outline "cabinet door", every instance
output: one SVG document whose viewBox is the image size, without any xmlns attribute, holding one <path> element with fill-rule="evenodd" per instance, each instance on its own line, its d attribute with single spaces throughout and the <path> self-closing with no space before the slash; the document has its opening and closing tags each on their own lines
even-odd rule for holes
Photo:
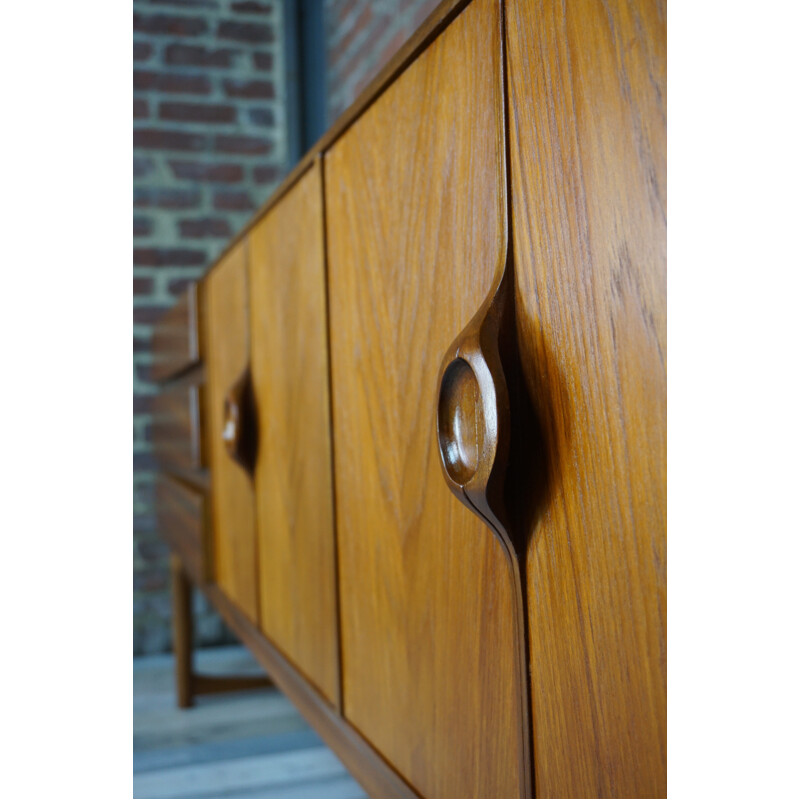
<svg viewBox="0 0 800 800">
<path fill-rule="evenodd" d="M 517 319 L 529 392 L 542 420 L 549 465 L 547 500 L 527 551 L 536 792 L 541 797 L 665 797 L 666 789 L 666 5 L 648 0 L 577 0 L 565 4 L 508 0 L 509 114 L 514 243 L 517 265 Z"/>
<path fill-rule="evenodd" d="M 262 630 L 333 703 L 338 705 L 339 688 L 334 529 L 331 473 L 330 410 L 321 172 L 317 162 L 253 229 L 250 238 L 250 274 L 253 384 L 257 411 L 259 444 L 255 470 L 259 547 L 259 577 Z"/>
<path fill-rule="evenodd" d="M 326 156 L 325 175 L 329 265 L 336 508 L 339 549 L 344 714 L 424 797 L 517 797 L 526 790 L 517 652 L 516 597 L 507 556 L 490 530 L 448 491 L 440 465 L 436 431 L 438 372 L 445 352 L 482 304 L 507 249 L 500 8 L 495 0 L 474 0 L 345 133 Z"/>
<path fill-rule="evenodd" d="M 256 538 L 253 488 L 251 476 L 229 455 L 224 437 L 226 396 L 247 369 L 249 356 L 249 334 L 247 288 L 247 239 L 242 239 L 207 276 L 203 283 L 205 310 L 204 348 L 206 375 L 206 413 L 208 437 L 207 446 L 211 479 L 211 495 L 213 570 L 216 583 L 252 620 L 258 620 L 258 602 L 256 576 Z"/>
</svg>

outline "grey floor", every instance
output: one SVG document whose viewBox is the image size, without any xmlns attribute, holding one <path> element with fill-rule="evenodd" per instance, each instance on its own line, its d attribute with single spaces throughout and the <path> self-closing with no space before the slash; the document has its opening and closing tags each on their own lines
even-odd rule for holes
<svg viewBox="0 0 800 800">
<path fill-rule="evenodd" d="M 133 798 L 365 798 L 366 794 L 283 695 L 273 689 L 199 697 L 194 708 L 179 710 L 175 703 L 172 655 L 134 658 L 133 679 Z M 242 646 L 197 650 L 195 668 L 209 674 L 261 674 L 258 665 Z"/>
</svg>

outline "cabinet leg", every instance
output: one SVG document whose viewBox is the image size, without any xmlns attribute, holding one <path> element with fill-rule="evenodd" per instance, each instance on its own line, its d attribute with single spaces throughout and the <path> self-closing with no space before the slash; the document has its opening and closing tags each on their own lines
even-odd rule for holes
<svg viewBox="0 0 800 800">
<path fill-rule="evenodd" d="M 192 684 L 193 680 L 192 663 L 192 587 L 179 558 L 173 554 L 171 562 L 173 645 L 177 703 L 179 708 L 187 708 L 193 704 Z"/>
</svg>

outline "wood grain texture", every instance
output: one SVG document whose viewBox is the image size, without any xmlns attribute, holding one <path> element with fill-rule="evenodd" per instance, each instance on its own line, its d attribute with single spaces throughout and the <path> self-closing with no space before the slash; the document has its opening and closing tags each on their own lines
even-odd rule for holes
<svg viewBox="0 0 800 800">
<path fill-rule="evenodd" d="M 548 458 L 548 494 L 531 528 L 527 562 L 537 797 L 664 797 L 666 787 L 666 6 L 649 0 L 578 0 L 568 3 L 507 1 L 513 246 L 517 262 L 517 323 L 529 391 L 541 419 Z"/>
<path fill-rule="evenodd" d="M 160 382 L 172 377 L 200 361 L 198 321 L 197 284 L 191 283 L 177 301 L 175 305 L 164 314 L 154 327 L 152 344 L 153 362 L 151 368 L 151 377 L 153 381 Z"/>
<path fill-rule="evenodd" d="M 247 367 L 249 356 L 248 279 L 247 272 L 247 240 L 243 240 L 204 280 L 202 285 L 205 320 L 203 327 L 203 342 L 206 373 L 205 411 L 208 455 L 211 475 L 211 502 L 213 567 L 215 580 L 254 622 L 258 620 L 257 549 L 253 484 L 246 472 L 229 457 L 223 438 L 224 404 L 226 393 Z"/>
<path fill-rule="evenodd" d="M 259 577 L 262 629 L 335 706 L 339 703 L 338 634 L 330 424 L 330 410 L 321 167 L 317 161 L 287 195 L 252 230 L 250 238 L 250 272 L 252 372 L 258 418 L 259 447 L 255 473 L 259 543 Z"/>
<path fill-rule="evenodd" d="M 190 471 L 202 468 L 200 436 L 200 418 L 199 389 L 196 385 L 172 384 L 162 389 L 152 402 L 152 435 L 154 455 L 164 470 Z"/>
<path fill-rule="evenodd" d="M 202 582 L 208 579 L 207 536 L 206 498 L 205 494 L 165 475 L 159 474 L 156 480 L 155 494 L 158 525 L 160 535 L 169 545 L 172 551 L 179 556 L 186 570 L 195 582 Z"/>
<path fill-rule="evenodd" d="M 248 236 L 252 228 L 267 212 L 281 201 L 283 197 L 305 173 L 314 161 L 330 148 L 333 144 L 391 84 L 405 69 L 436 37 L 471 0 L 442 0 L 411 37 L 404 43 L 351 104 L 290 171 L 268 198 L 227 246 L 210 270 L 215 268 L 239 242 Z"/>
<path fill-rule="evenodd" d="M 490 530 L 449 492 L 440 467 L 436 433 L 438 371 L 444 354 L 485 300 L 507 248 L 500 7 L 494 0 L 474 0 L 334 145 L 325 158 L 337 519 L 339 550 L 344 714 L 424 797 L 517 797 L 528 791 L 523 756 L 513 577 L 506 554 Z"/>
<path fill-rule="evenodd" d="M 414 798 L 419 796 L 373 747 L 319 692 L 241 612 L 218 587 L 208 584 L 200 587 L 228 626 L 248 648 L 279 688 L 320 735 L 342 761 L 351 773 L 373 798 Z"/>
</svg>

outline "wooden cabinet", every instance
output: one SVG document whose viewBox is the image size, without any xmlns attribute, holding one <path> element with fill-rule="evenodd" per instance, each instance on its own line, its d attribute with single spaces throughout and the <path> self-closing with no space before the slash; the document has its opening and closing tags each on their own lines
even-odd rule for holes
<svg viewBox="0 0 800 800">
<path fill-rule="evenodd" d="M 200 360 L 198 305 L 198 285 L 191 283 L 176 305 L 166 313 L 155 329 L 153 346 L 154 358 L 153 376 L 161 385 L 161 391 L 153 398 L 152 434 L 154 451 L 160 470 L 155 487 L 155 502 L 159 530 L 195 582 L 203 582 L 209 578 L 210 561 L 208 556 L 210 531 L 207 510 L 207 476 L 202 437 L 201 403 L 204 375 Z"/>
<path fill-rule="evenodd" d="M 162 318 L 154 330 L 153 347 L 153 363 L 151 369 L 151 376 L 154 381 L 162 382 L 171 378 L 197 364 L 200 360 L 198 306 L 198 285 L 192 282 L 176 303 Z"/>
<path fill-rule="evenodd" d="M 245 469 L 231 457 L 226 442 L 232 435 L 231 426 L 234 421 L 225 415 L 226 404 L 231 405 L 231 391 L 248 373 L 250 352 L 247 246 L 247 240 L 243 239 L 232 248 L 204 279 L 202 296 L 204 309 L 203 347 L 206 376 L 206 411 L 209 465 L 212 477 L 210 494 L 212 527 L 213 572 L 216 582 L 253 622 L 258 620 L 257 560 L 254 492 L 251 477 Z"/>
<path fill-rule="evenodd" d="M 258 450 L 254 478 L 258 524 L 258 574 L 262 630 L 314 684 L 332 704 L 339 704 L 339 674 L 335 544 L 334 533 L 327 325 L 321 169 L 316 161 L 284 198 L 254 226 L 249 237 L 251 344 L 252 377 L 257 411 Z"/>
<path fill-rule="evenodd" d="M 446 350 L 484 301 L 507 247 L 500 6 L 492 0 L 475 0 L 333 146 L 325 156 L 334 428 L 342 638 L 343 713 L 424 796 L 514 797 L 525 791 L 525 718 L 516 653 L 515 589 L 506 553 L 487 527 L 452 496 L 443 478 L 436 438 L 438 372 Z"/>
<path fill-rule="evenodd" d="M 548 797 L 665 797 L 666 791 L 666 9 L 657 2 L 619 3 L 582 0 L 564 5 L 507 0 L 510 145 L 518 334 L 525 377 L 545 433 L 550 478 L 544 505 L 529 534 L 528 568 L 533 725 L 537 795 Z"/>
<path fill-rule="evenodd" d="M 156 500 L 159 530 L 174 552 L 178 553 L 185 569 L 195 582 L 202 583 L 209 579 L 207 552 L 206 554 L 208 525 L 205 493 L 185 483 L 165 475 L 159 475 L 156 484 Z"/>
<path fill-rule="evenodd" d="M 181 472 L 201 469 L 204 467 L 201 449 L 200 428 L 200 387 L 194 382 L 180 381 L 160 393 L 154 398 L 152 410 L 153 442 L 156 457 L 164 469 Z"/>
<path fill-rule="evenodd" d="M 652 797 L 666 794 L 666 344 L 665 11 L 658 1 L 577 0 L 569 5 L 519 0 L 446 0 L 351 109 L 309 153 L 189 297 L 166 317 L 159 339 L 169 392 L 160 400 L 159 455 L 171 477 L 159 487 L 165 536 L 179 558 L 176 575 L 189 574 L 370 793 L 385 797 Z M 185 585 L 178 580 L 176 610 L 186 613 Z"/>
</svg>

